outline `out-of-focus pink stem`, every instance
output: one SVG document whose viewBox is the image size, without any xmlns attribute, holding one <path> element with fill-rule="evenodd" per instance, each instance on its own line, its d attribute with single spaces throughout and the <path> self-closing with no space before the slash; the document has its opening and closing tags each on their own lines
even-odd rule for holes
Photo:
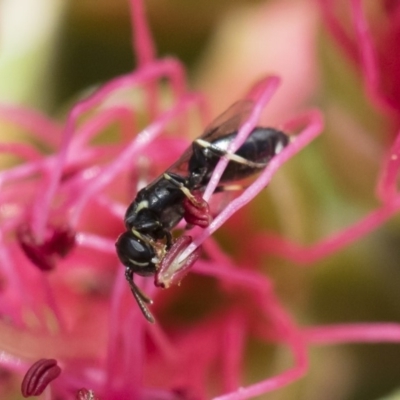
<svg viewBox="0 0 400 400">
<path fill-rule="evenodd" d="M 400 166 L 400 131 L 399 131 L 394 142 L 383 161 L 377 184 L 376 191 L 377 197 L 383 202 L 390 202 L 396 196 L 397 188 L 397 179 L 398 173 Z"/>
<path fill-rule="evenodd" d="M 319 0 L 320 5 L 323 15 L 325 19 L 325 24 L 328 28 L 333 36 L 350 59 L 354 62 L 356 62 L 356 47 L 352 40 L 339 22 L 335 15 L 334 4 L 337 0 Z"/>
<path fill-rule="evenodd" d="M 374 47 L 373 42 L 368 23 L 364 14 L 362 2 L 361 0 L 351 0 L 350 4 L 351 6 L 352 15 L 356 38 L 355 39 L 359 47 L 359 54 L 360 62 L 363 73 L 364 80 L 367 93 L 372 101 L 384 111 L 388 112 L 397 109 L 395 105 L 391 103 L 390 99 L 382 92 L 380 85 L 381 78 L 378 64 L 376 51 Z"/>
<path fill-rule="evenodd" d="M 1 352 L 0 362 L 0 366 L 5 369 L 8 370 L 21 374 L 25 373 L 26 371 L 29 367 L 29 365 L 23 361 L 21 357 L 14 355 L 13 353 L 3 349 Z"/>
<path fill-rule="evenodd" d="M 26 161 L 31 162 L 39 161 L 43 156 L 35 149 L 31 146 L 27 144 L 17 143 L 0 143 L 0 153 L 10 153 L 22 158 Z"/>
<path fill-rule="evenodd" d="M 363 71 L 367 89 L 373 95 L 377 92 L 379 81 L 379 74 L 374 50 L 372 45 L 372 41 L 368 25 L 363 12 L 362 4 L 360 0 L 350 0 L 353 22 L 355 27 L 356 39 L 360 47 L 360 51 L 361 67 Z"/>
<path fill-rule="evenodd" d="M 306 348 L 300 337 L 294 337 L 292 340 L 292 349 L 295 359 L 295 366 L 292 368 L 278 375 L 247 387 L 242 387 L 235 391 L 214 398 L 213 400 L 240 400 L 247 399 L 273 391 L 289 385 L 291 383 L 299 379 L 304 376 L 308 369 L 308 358 Z"/>
<path fill-rule="evenodd" d="M 256 241 L 257 245 L 261 246 L 268 252 L 279 255 L 284 258 L 292 261 L 298 264 L 311 264 L 332 254 L 346 247 L 375 229 L 397 212 L 400 208 L 400 196 L 393 201 L 383 206 L 382 208 L 375 210 L 352 226 L 348 227 L 342 231 L 309 247 L 305 247 L 281 237 L 269 235 L 261 235 Z"/>
<path fill-rule="evenodd" d="M 86 233 L 78 233 L 76 236 L 76 241 L 78 245 L 84 247 L 99 251 L 108 253 L 113 254 L 115 253 L 115 240 L 108 239 L 94 234 Z"/>
<path fill-rule="evenodd" d="M 74 151 L 79 154 L 81 148 L 88 145 L 89 141 L 102 131 L 107 126 L 114 122 L 120 122 L 120 135 L 126 138 L 130 137 L 134 131 L 134 117 L 131 107 L 117 105 L 103 111 L 99 114 L 94 116 L 81 127 L 77 129 L 76 136 L 71 144 L 71 152 Z M 72 153 L 71 156 L 75 156 Z"/>
<path fill-rule="evenodd" d="M 270 283 L 265 276 L 255 272 L 236 268 L 227 268 L 222 267 L 216 268 L 215 264 L 206 263 L 200 259 L 193 267 L 193 271 L 197 273 L 212 276 L 228 283 L 233 283 L 253 289 L 253 293 L 257 293 L 263 294 L 272 292 L 272 288 Z"/>
<path fill-rule="evenodd" d="M 119 398 L 130 397 L 134 399 L 141 397 L 141 392 L 143 385 L 144 369 L 146 358 L 145 346 L 142 345 L 145 343 L 145 332 L 147 328 L 147 325 L 142 323 L 143 321 L 143 316 L 137 312 L 136 304 L 134 308 L 133 306 L 127 314 L 126 329 L 122 330 L 122 339 L 124 342 L 124 349 L 119 360 L 120 365 L 122 368 L 122 381 L 125 386 L 122 393 L 126 392 L 126 397 L 122 396 Z M 136 382 L 135 386 L 130 382 Z"/>
<path fill-rule="evenodd" d="M 56 161 L 56 156 L 50 156 L 46 157 L 42 156 L 36 160 L 16 166 L 14 168 L 2 171 L 0 171 L 0 183 L 10 182 L 14 182 L 19 179 L 23 179 L 39 173 L 43 173 L 47 175 L 51 172 Z M 79 162 L 81 163 L 88 162 L 88 160 L 98 160 L 98 152 L 91 148 L 85 148 L 79 155 Z"/>
<path fill-rule="evenodd" d="M 121 303 L 123 298 L 124 290 L 126 283 L 125 274 L 122 268 L 117 274 L 114 283 L 113 292 L 111 297 L 109 326 L 110 328 L 108 338 L 107 355 L 106 360 L 105 371 L 104 386 L 106 390 L 110 387 L 112 392 L 112 385 L 114 385 L 118 377 L 119 370 L 115 367 L 119 365 L 119 358 L 118 354 L 120 339 L 119 337 L 121 326 L 120 322 L 122 317 L 121 312 Z"/>
<path fill-rule="evenodd" d="M 139 66 L 142 66 L 152 61 L 153 61 L 155 52 L 154 45 L 149 28 L 145 15 L 143 4 L 143 0 L 130 0 L 131 25 L 132 27 L 132 41 L 134 44 L 134 53 L 138 60 Z"/>
<path fill-rule="evenodd" d="M 41 290 L 45 295 L 47 307 L 52 311 L 54 317 L 57 322 L 58 326 L 56 327 L 59 331 L 63 332 L 67 332 L 67 325 L 55 296 L 54 291 L 48 280 L 48 275 L 42 273 L 40 274 L 41 282 Z M 49 326 L 46 326 L 50 331 Z"/>
<path fill-rule="evenodd" d="M 46 117 L 33 110 L 27 109 L 20 106 L 16 107 L 9 105 L 0 104 L 0 118 L 14 123 L 20 127 L 25 128 L 28 132 L 26 133 L 34 133 L 33 137 L 36 139 L 41 139 L 44 144 L 49 145 L 56 148 L 60 142 L 61 127 Z"/>
<path fill-rule="evenodd" d="M 17 269 L 15 267 L 14 262 L 9 251 L 5 245 L 3 239 L 3 233 L 0 229 L 0 262 L 2 274 L 7 278 L 8 282 L 12 289 L 16 293 L 20 295 L 19 301 L 26 306 L 29 304 L 29 300 L 25 290 L 23 282 L 19 274 Z M 15 304 L 12 308 L 12 313 L 9 317 L 13 318 L 16 323 L 22 324 L 22 317 L 19 309 Z"/>
<path fill-rule="evenodd" d="M 381 77 L 377 55 L 367 20 L 364 14 L 363 5 L 361 0 L 351 0 L 349 3 L 354 31 L 354 38 L 351 38 L 335 14 L 334 6 L 336 1 L 330 0 L 319 0 L 320 5 L 327 25 L 331 33 L 350 59 L 355 63 L 360 65 L 362 72 L 365 85 L 366 91 L 370 98 L 382 111 L 389 112 L 393 111 L 396 107 L 382 91 L 380 85 Z"/>
<path fill-rule="evenodd" d="M 338 324 L 330 326 L 315 327 L 303 329 L 303 334 L 306 341 L 313 344 L 323 344 L 360 343 L 396 343 L 400 342 L 400 324 L 394 323 L 361 323 L 357 324 Z"/>
<path fill-rule="evenodd" d="M 239 313 L 236 313 L 229 317 L 225 325 L 223 341 L 222 358 L 223 366 L 222 373 L 222 377 L 224 385 L 224 391 L 228 392 L 233 391 L 240 385 L 244 351 L 246 338 L 246 330 L 245 319 L 243 315 Z"/>
<path fill-rule="evenodd" d="M 148 332 L 147 330 L 149 336 L 157 347 L 160 355 L 168 362 L 171 363 L 175 362 L 179 359 L 179 355 L 176 348 L 163 330 L 160 324 L 148 324 Z"/>
</svg>

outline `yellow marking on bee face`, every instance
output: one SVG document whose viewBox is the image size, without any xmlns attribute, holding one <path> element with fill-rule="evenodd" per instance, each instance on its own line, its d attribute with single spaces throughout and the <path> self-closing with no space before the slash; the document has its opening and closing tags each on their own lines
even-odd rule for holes
<svg viewBox="0 0 400 400">
<path fill-rule="evenodd" d="M 153 240 L 145 235 L 143 235 L 139 232 L 133 228 L 132 229 L 131 231 L 133 235 L 140 239 L 144 242 L 148 244 L 152 244 Z"/>
<path fill-rule="evenodd" d="M 146 200 L 144 200 L 140 202 L 137 207 L 135 211 L 137 212 L 137 213 L 143 209 L 144 209 L 148 208 L 149 204 L 150 203 Z"/>
<path fill-rule="evenodd" d="M 139 262 L 132 260 L 134 259 L 129 259 L 129 261 L 130 263 L 140 267 L 145 267 L 149 265 L 149 263 L 147 262 Z"/>
</svg>

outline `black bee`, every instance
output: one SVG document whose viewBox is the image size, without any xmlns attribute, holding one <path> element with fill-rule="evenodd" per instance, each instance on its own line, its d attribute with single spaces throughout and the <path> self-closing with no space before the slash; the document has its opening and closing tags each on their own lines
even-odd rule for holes
<svg viewBox="0 0 400 400">
<path fill-rule="evenodd" d="M 119 259 L 126 268 L 126 278 L 142 312 L 148 321 L 155 322 L 145 303 L 152 303 L 133 282 L 133 274 L 148 276 L 156 274 L 160 263 L 172 245 L 171 230 L 184 218 L 188 224 L 207 227 L 211 220 L 208 204 L 201 197 L 219 160 L 223 157 L 227 157 L 229 162 L 220 180 L 217 191 L 222 191 L 227 184 L 250 176 L 262 170 L 274 156 L 280 152 L 289 142 L 288 136 L 274 128 L 255 127 L 246 140 L 234 154 L 227 152 L 228 147 L 236 137 L 241 124 L 246 120 L 253 106 L 250 101 L 240 101 L 233 105 L 207 128 L 202 136 L 195 140 L 176 163 L 150 184 L 138 192 L 136 197 L 127 210 L 124 219 L 126 230 L 116 241 L 116 248 Z"/>
</svg>

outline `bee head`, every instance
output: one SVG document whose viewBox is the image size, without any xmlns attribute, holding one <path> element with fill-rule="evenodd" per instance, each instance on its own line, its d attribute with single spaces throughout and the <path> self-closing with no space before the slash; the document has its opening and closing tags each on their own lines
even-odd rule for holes
<svg viewBox="0 0 400 400">
<path fill-rule="evenodd" d="M 156 255 L 153 246 L 149 243 L 137 237 L 130 231 L 126 231 L 118 237 L 116 244 L 116 248 L 118 256 L 122 264 L 130 268 L 132 272 L 142 276 L 148 276 L 154 274 L 156 271 L 156 265 L 153 263 Z"/>
</svg>

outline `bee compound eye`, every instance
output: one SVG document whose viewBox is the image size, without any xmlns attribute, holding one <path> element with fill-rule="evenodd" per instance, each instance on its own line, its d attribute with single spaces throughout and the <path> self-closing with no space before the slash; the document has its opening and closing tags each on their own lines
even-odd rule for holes
<svg viewBox="0 0 400 400">
<path fill-rule="evenodd" d="M 146 243 L 142 240 L 134 236 L 131 232 L 127 231 L 119 236 L 116 242 L 116 247 L 118 256 L 121 262 L 126 266 L 130 267 L 136 272 L 145 271 L 154 267 L 152 260 L 155 255 L 154 250 L 150 244 Z"/>
</svg>

